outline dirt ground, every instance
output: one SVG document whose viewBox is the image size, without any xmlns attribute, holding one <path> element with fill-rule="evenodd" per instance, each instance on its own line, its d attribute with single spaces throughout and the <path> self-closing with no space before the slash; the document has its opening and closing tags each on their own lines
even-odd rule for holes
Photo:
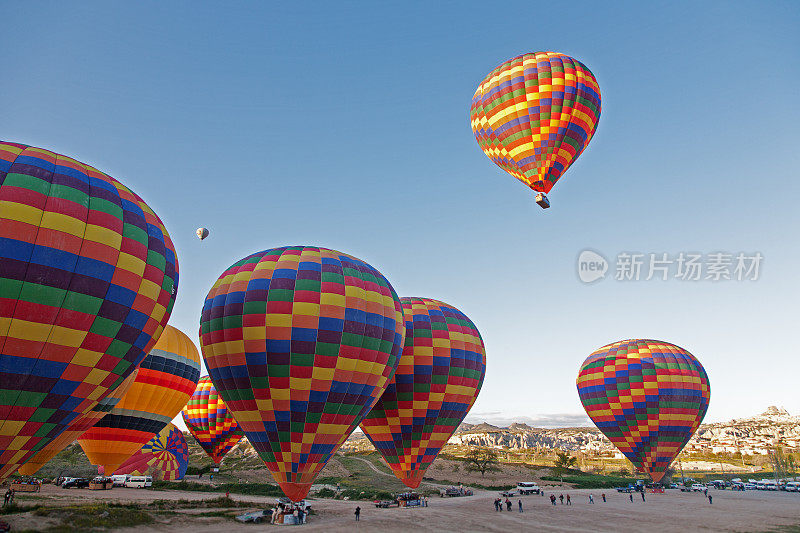
<svg viewBox="0 0 800 533">
<path fill-rule="evenodd" d="M 800 493 L 750 491 L 738 492 L 712 490 L 713 506 L 700 493 L 684 493 L 674 490 L 661 494 L 647 494 L 645 503 L 637 493 L 631 503 L 627 495 L 605 490 L 609 502 L 604 504 L 600 498 L 601 490 L 563 490 L 552 488 L 549 492 L 569 494 L 574 504 L 551 506 L 547 497 L 527 496 L 522 498 L 524 513 L 518 513 L 516 498 L 512 512 L 496 512 L 492 503 L 497 493 L 479 490 L 473 497 L 453 498 L 431 498 L 429 507 L 418 509 L 377 509 L 369 502 L 340 501 L 319 499 L 309 501 L 317 513 L 303 528 L 308 531 L 503 531 L 534 528 L 544 531 L 618 531 L 622 532 L 657 531 L 771 531 L 779 526 L 800 526 Z M 119 488 L 101 492 L 44 486 L 38 498 L 26 501 L 52 505 L 103 500 L 123 502 L 149 501 L 156 499 L 180 499 L 195 500 L 216 498 L 220 494 L 174 491 L 155 491 Z M 191 511 L 164 520 L 150 526 L 117 530 L 132 532 L 184 532 L 199 533 L 249 531 L 258 531 L 282 526 L 241 524 L 225 518 L 191 516 Z M 17 530 L 36 530 L 48 526 L 46 519 L 29 515 L 10 515 L 4 518 Z M 271 504 L 274 498 L 233 495 L 234 499 Z M 355 523 L 353 512 L 357 505 L 362 508 L 361 522 Z M 588 504 L 588 494 L 594 495 L 595 504 Z"/>
</svg>

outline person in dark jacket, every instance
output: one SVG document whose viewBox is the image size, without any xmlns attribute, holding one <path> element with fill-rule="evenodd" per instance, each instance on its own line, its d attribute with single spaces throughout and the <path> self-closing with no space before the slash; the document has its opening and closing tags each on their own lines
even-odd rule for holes
<svg viewBox="0 0 800 533">
<path fill-rule="evenodd" d="M 357 506 L 354 513 L 356 522 L 357 521 L 360 521 L 360 516 L 361 508 L 358 506 Z"/>
<path fill-rule="evenodd" d="M 522 513 L 523 511 L 523 505 L 521 500 L 522 499 L 518 500 L 518 504 L 519 512 Z"/>
</svg>

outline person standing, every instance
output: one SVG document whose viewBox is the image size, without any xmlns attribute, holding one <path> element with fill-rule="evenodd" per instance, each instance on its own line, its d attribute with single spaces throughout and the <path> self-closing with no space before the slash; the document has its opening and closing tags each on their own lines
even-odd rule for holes
<svg viewBox="0 0 800 533">
<path fill-rule="evenodd" d="M 13 505 L 14 504 L 14 500 L 15 492 L 13 488 L 10 488 L 9 491 L 10 492 L 9 505 Z"/>
<path fill-rule="evenodd" d="M 356 522 L 357 521 L 360 521 L 360 516 L 361 508 L 358 506 L 357 506 L 354 513 Z"/>
<path fill-rule="evenodd" d="M 647 501 L 645 499 L 645 494 L 644 490 L 642 490 L 641 495 L 642 500 L 643 502 Z"/>
<path fill-rule="evenodd" d="M 11 489 L 9 488 L 4 495 L 4 503 L 3 505 L 4 507 L 8 505 L 10 497 Z"/>
<path fill-rule="evenodd" d="M 591 493 L 589 496 L 589 504 L 594 504 L 594 501 L 593 496 Z"/>
<path fill-rule="evenodd" d="M 606 497 L 605 493 L 602 493 L 601 496 L 603 502 L 606 503 Z"/>
<path fill-rule="evenodd" d="M 565 504 L 564 503 L 564 495 L 562 494 L 561 493 L 559 497 L 561 505 Z"/>
<path fill-rule="evenodd" d="M 551 503 L 554 507 L 556 504 L 556 498 L 554 494 L 551 494 L 550 498 L 551 502 Z"/>
<path fill-rule="evenodd" d="M 494 502 L 495 511 L 497 512 L 499 511 L 498 506 L 499 508 L 499 500 L 497 499 L 495 499 Z"/>
<path fill-rule="evenodd" d="M 506 507 L 509 512 L 512 510 L 512 502 L 506 496 L 505 504 L 506 502 Z"/>
<path fill-rule="evenodd" d="M 631 504 L 633 501 L 633 497 L 632 493 L 629 493 L 629 497 Z"/>
<path fill-rule="evenodd" d="M 566 505 L 571 505 L 571 498 L 569 494 L 567 494 L 566 499 Z"/>
<path fill-rule="evenodd" d="M 523 511 L 523 505 L 521 500 L 522 499 L 518 500 L 518 504 L 519 512 L 522 513 Z"/>
<path fill-rule="evenodd" d="M 300 524 L 304 524 L 305 522 L 305 514 L 303 509 L 299 507 L 298 508 L 297 513 L 298 523 Z"/>
<path fill-rule="evenodd" d="M 713 503 L 712 500 L 712 495 L 708 495 L 708 500 L 710 505 L 711 504 Z"/>
</svg>

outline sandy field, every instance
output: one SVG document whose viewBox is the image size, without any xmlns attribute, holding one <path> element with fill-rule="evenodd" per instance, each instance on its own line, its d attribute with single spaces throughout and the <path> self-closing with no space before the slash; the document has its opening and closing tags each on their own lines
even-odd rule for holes
<svg viewBox="0 0 800 533">
<path fill-rule="evenodd" d="M 522 496 L 524 513 L 518 513 L 516 498 L 512 512 L 496 512 L 492 503 L 497 493 L 479 490 L 473 497 L 451 498 L 431 497 L 429 507 L 420 509 L 376 509 L 372 503 L 318 499 L 310 501 L 317 513 L 305 526 L 284 526 L 241 524 L 225 518 L 191 516 L 196 510 L 188 510 L 147 527 L 121 529 L 117 531 L 157 532 L 188 532 L 251 531 L 287 527 L 300 527 L 308 531 L 491 531 L 504 532 L 515 530 L 568 531 L 619 531 L 623 532 L 658 531 L 771 531 L 783 526 L 800 526 L 800 493 L 751 491 L 739 492 L 712 490 L 713 506 L 699 493 L 682 493 L 674 489 L 662 494 L 647 494 L 645 503 L 637 493 L 631 504 L 627 494 L 605 491 L 609 502 L 602 503 L 599 490 L 562 490 L 553 487 L 547 494 L 571 494 L 572 505 L 550 505 L 548 497 Z M 156 499 L 177 499 L 198 500 L 216 498 L 220 494 L 174 491 L 156 491 L 116 488 L 111 491 L 66 490 L 44 485 L 38 501 L 50 505 L 103 500 L 125 502 L 148 501 Z M 17 530 L 42 528 L 47 525 L 43 518 L 29 515 L 10 515 L 4 518 Z M 234 499 L 271 504 L 274 498 L 233 495 Z M 361 521 L 355 522 L 353 512 L 357 505 L 362 508 Z M 594 495 L 595 504 L 588 504 L 588 494 Z"/>
</svg>

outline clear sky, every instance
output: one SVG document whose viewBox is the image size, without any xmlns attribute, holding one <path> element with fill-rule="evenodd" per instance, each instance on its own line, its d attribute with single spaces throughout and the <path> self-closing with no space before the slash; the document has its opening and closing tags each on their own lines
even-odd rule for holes
<svg viewBox="0 0 800 533">
<path fill-rule="evenodd" d="M 487 348 L 487 377 L 470 420 L 527 417 L 537 423 L 581 422 L 583 413 L 574 384 L 579 365 L 589 353 L 608 342 L 636 336 L 670 341 L 690 350 L 705 366 L 711 382 L 710 421 L 756 414 L 772 403 L 800 412 L 798 328 L 799 225 L 800 2 L 574 2 L 230 2 L 0 2 L 3 24 L 0 138 L 44 147 L 81 159 L 120 179 L 144 198 L 163 219 L 177 247 L 181 270 L 179 296 L 170 323 L 195 338 L 204 295 L 225 267 L 251 252 L 282 245 L 311 244 L 338 249 L 366 260 L 385 274 L 400 295 L 434 297 L 461 308 L 479 327 Z M 560 51 L 578 58 L 596 74 L 603 96 L 602 118 L 593 141 L 551 193 L 552 209 L 542 212 L 528 189 L 501 171 L 478 148 L 469 125 L 469 102 L 478 83 L 495 65 L 518 54 L 538 50 Z M 664 253 L 760 252 L 764 257 L 758 281 L 601 281 L 587 286 L 578 279 L 575 259 L 587 247 L 612 260 L 621 252 Z M 197 226 L 208 226 L 212 235 L 201 243 L 193 235 Z"/>
</svg>

